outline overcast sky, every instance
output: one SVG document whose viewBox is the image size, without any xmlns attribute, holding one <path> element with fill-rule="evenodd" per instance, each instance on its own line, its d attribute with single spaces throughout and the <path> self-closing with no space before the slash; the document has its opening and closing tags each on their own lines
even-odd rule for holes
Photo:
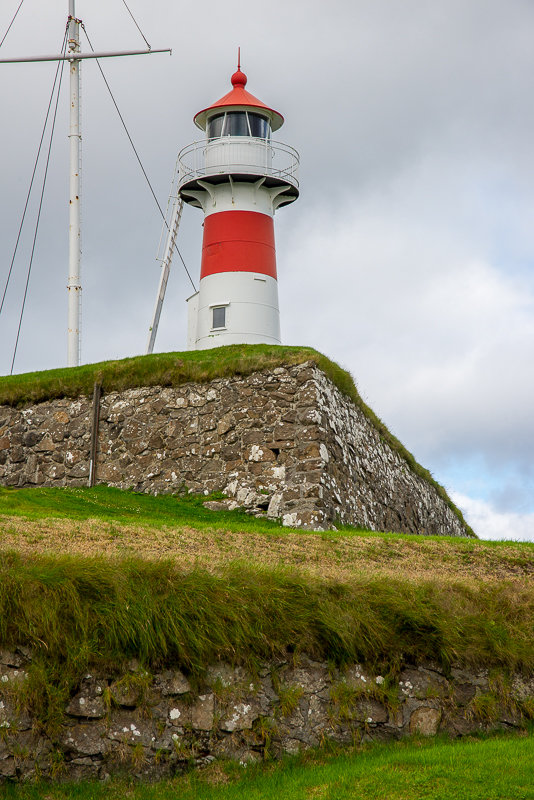
<svg viewBox="0 0 534 800">
<path fill-rule="evenodd" d="M 283 343 L 314 346 L 352 372 L 362 397 L 450 493 L 480 537 L 534 539 L 534 46 L 534 3 L 530 0 L 311 0 L 183 3 L 167 0 L 126 0 L 152 47 L 173 47 L 173 54 L 105 60 L 101 63 L 161 204 L 166 203 L 178 149 L 202 136 L 191 121 L 194 114 L 228 92 L 239 44 L 250 91 L 286 117 L 277 139 L 298 148 L 301 156 L 301 196 L 294 205 L 280 209 L 275 219 Z M 143 353 L 159 277 L 155 258 L 162 221 L 93 60 L 82 66 L 83 126 L 83 363 Z M 39 233 L 15 368 L 17 373 L 65 365 L 68 184 L 68 73 L 66 69 Z M 4 288 L 55 71 L 54 63 L 0 65 L 2 114 L 0 248 L 0 299 Z M 26 0 L 0 52 L 0 57 L 59 53 L 68 11 L 68 0 Z M 77 0 L 76 10 L 97 50 L 142 48 L 144 43 L 121 0 Z M 0 374 L 9 374 L 36 215 L 39 179 L 0 322 Z M 191 287 L 178 260 L 173 267 L 156 347 L 160 351 L 186 349 L 186 303 Z M 202 212 L 188 207 L 183 216 L 178 242 L 192 274 L 199 280 Z M 21 0 L 0 0 L 1 39 Z"/>
</svg>

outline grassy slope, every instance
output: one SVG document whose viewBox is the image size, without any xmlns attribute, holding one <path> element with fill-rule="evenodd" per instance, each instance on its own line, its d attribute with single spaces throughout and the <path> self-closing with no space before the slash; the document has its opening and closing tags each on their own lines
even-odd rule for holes
<svg viewBox="0 0 534 800">
<path fill-rule="evenodd" d="M 91 395 L 95 381 L 101 382 L 104 392 L 116 391 L 141 386 L 176 386 L 191 382 L 206 382 L 214 379 L 238 375 L 245 376 L 257 371 L 312 361 L 319 367 L 345 395 L 349 397 L 373 424 L 381 436 L 408 464 L 415 473 L 432 484 L 439 494 L 465 526 L 468 533 L 474 535 L 463 519 L 463 515 L 448 496 L 445 490 L 388 429 L 385 425 L 362 400 L 351 375 L 325 356 L 310 348 L 261 345 L 234 345 L 210 350 L 157 354 L 87 365 L 75 368 L 51 370 L 12 376 L 0 377 L 0 404 L 18 406 L 66 396 Z"/>
<path fill-rule="evenodd" d="M 221 658 L 251 663 L 292 648 L 340 663 L 361 660 L 394 671 L 402 660 L 435 659 L 446 666 L 456 661 L 515 669 L 534 669 L 534 634 L 533 547 L 519 544 L 497 545 L 475 541 L 343 532 L 325 534 L 290 531 L 240 514 L 204 510 L 200 498 L 153 497 L 100 487 L 93 490 L 1 490 L 0 497 L 1 529 L 4 551 L 0 573 L 0 647 L 22 640 L 36 647 L 53 672 L 61 666 L 65 686 L 90 664 L 136 656 L 150 666 L 169 658 L 195 674 L 211 661 Z"/>
<path fill-rule="evenodd" d="M 194 773 L 148 786 L 114 781 L 104 784 L 16 786 L 6 786 L 6 800 L 60 800 L 124 800 L 275 800 L 369 800 L 374 797 L 394 800 L 524 800 L 532 797 L 532 763 L 534 748 L 534 736 L 520 738 L 494 738 L 473 741 L 400 743 L 367 747 L 346 755 L 330 757 L 316 753 L 286 760 L 276 765 L 239 767 L 217 764 L 201 773 Z"/>
</svg>

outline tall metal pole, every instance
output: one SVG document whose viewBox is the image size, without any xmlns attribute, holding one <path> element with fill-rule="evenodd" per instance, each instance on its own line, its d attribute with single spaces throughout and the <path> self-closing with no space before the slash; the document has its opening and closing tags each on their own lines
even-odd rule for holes
<svg viewBox="0 0 534 800">
<path fill-rule="evenodd" d="M 70 124 L 69 128 L 70 158 L 69 237 L 68 302 L 68 353 L 67 362 L 68 366 L 78 366 L 80 362 L 80 333 L 81 281 L 80 269 L 81 263 L 80 206 L 81 133 L 80 124 L 80 60 L 73 57 L 70 63 Z M 69 0 L 69 20 L 68 43 L 69 55 L 79 53 L 80 49 L 79 32 L 80 23 L 75 16 L 75 0 Z"/>
</svg>

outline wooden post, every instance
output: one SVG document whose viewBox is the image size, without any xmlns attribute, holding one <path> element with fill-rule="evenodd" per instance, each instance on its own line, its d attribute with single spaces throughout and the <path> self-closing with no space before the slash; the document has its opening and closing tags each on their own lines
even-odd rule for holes
<svg viewBox="0 0 534 800">
<path fill-rule="evenodd" d="M 91 436 L 90 459 L 88 485 L 90 488 L 94 486 L 96 481 L 97 449 L 98 449 L 98 436 L 100 409 L 100 405 L 102 390 L 101 383 L 95 381 L 93 396 L 93 406 L 92 425 Z"/>
</svg>

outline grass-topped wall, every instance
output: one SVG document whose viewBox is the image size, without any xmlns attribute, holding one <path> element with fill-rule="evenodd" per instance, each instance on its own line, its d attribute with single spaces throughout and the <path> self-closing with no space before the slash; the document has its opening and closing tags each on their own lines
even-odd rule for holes
<svg viewBox="0 0 534 800">
<path fill-rule="evenodd" d="M 116 391 L 143 386 L 178 386 L 191 382 L 205 383 L 214 379 L 239 375 L 243 376 L 282 365 L 298 364 L 311 361 L 324 371 L 341 391 L 361 403 L 351 375 L 325 356 L 310 348 L 267 345 L 233 345 L 207 350 L 164 353 L 89 364 L 78 367 L 56 369 L 11 376 L 0 377 L 0 405 L 24 405 L 62 397 L 91 396 L 95 382 L 101 383 L 104 392 Z"/>
<path fill-rule="evenodd" d="M 364 662 L 382 675 L 397 675 L 405 663 L 437 662 L 446 672 L 453 664 L 528 672 L 534 668 L 534 605 L 531 591 L 502 582 L 477 583 L 428 580 L 411 583 L 398 578 L 357 575 L 347 583 L 323 582 L 306 575 L 236 563 L 213 575 L 202 569 L 183 571 L 170 561 L 112 560 L 66 556 L 26 556 L 4 553 L 0 570 L 0 646 L 13 648 L 21 644 L 31 647 L 33 655 L 23 700 L 44 723 L 60 725 L 67 698 L 87 670 L 102 671 L 112 663 L 118 671 L 133 657 L 151 671 L 170 665 L 181 668 L 194 680 L 202 678 L 206 667 L 219 661 L 242 664 L 254 672 L 263 662 L 300 652 L 336 665 Z"/>
<path fill-rule="evenodd" d="M 444 489 L 387 428 L 361 398 L 350 374 L 323 355 L 310 348 L 260 345 L 236 345 L 209 350 L 151 355 L 66 369 L 52 370 L 0 378 L 0 405 L 18 407 L 64 397 L 91 396 L 95 382 L 101 383 L 104 393 L 151 386 L 178 387 L 190 383 L 205 384 L 217 378 L 243 377 L 280 367 L 308 363 L 315 364 L 332 382 L 364 415 L 383 441 L 408 464 L 411 471 L 432 486 L 461 523 L 468 535 L 472 535 L 460 511 L 451 500 Z"/>
</svg>

